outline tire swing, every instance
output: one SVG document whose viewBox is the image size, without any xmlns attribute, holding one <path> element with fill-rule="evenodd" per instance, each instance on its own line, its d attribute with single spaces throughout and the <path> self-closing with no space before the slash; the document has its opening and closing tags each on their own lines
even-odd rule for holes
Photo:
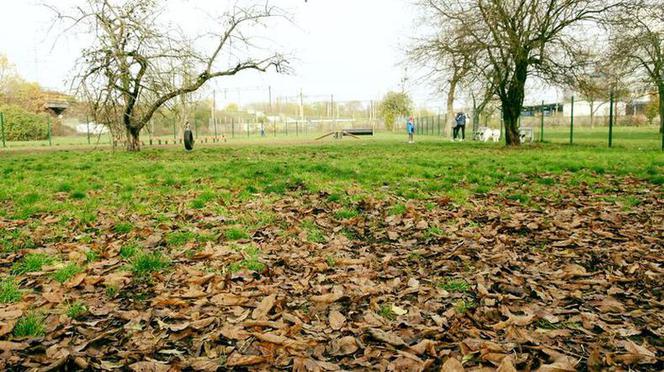
<svg viewBox="0 0 664 372">
<path fill-rule="evenodd" d="M 189 124 L 188 122 L 185 127 L 184 136 L 184 142 L 185 150 L 188 152 L 193 150 L 194 146 L 194 140 L 193 133 Z"/>
</svg>

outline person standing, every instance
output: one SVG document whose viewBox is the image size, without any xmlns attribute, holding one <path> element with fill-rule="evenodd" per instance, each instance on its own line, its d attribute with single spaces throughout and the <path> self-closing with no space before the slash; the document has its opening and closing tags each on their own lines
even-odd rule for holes
<svg viewBox="0 0 664 372">
<path fill-rule="evenodd" d="M 415 129 L 414 120 L 412 116 L 410 117 L 409 118 L 407 124 L 407 131 L 409 140 L 408 143 L 410 144 L 414 143 L 414 135 Z"/>
<path fill-rule="evenodd" d="M 453 140 L 456 141 L 459 136 L 459 132 L 461 132 L 461 136 L 460 140 L 463 141 L 465 140 L 465 129 L 467 118 L 466 114 L 462 112 L 460 112 L 456 114 L 455 119 L 455 126 L 453 130 Z"/>
</svg>

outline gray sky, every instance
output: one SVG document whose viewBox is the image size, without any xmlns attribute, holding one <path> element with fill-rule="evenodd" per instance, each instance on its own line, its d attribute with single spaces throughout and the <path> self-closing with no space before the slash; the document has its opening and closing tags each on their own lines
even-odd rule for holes
<svg viewBox="0 0 664 372">
<path fill-rule="evenodd" d="M 206 93 L 215 88 L 220 101 L 245 103 L 256 100 L 267 100 L 267 87 L 272 85 L 273 97 L 286 96 L 295 97 L 301 88 L 311 101 L 334 94 L 337 100 L 365 100 L 378 99 L 389 90 L 399 90 L 404 71 L 400 63 L 405 59 L 403 51 L 414 31 L 416 11 L 408 0 L 311 0 L 306 4 L 301 0 L 272 0 L 272 3 L 289 10 L 294 16 L 294 25 L 282 22 L 270 30 L 270 38 L 297 57 L 294 63 L 295 74 L 291 76 L 279 76 L 273 73 L 260 75 L 251 73 L 229 79 L 217 80 L 208 86 Z M 22 76 L 50 88 L 63 89 L 81 48 L 85 43 L 85 36 L 71 35 L 62 39 L 53 49 L 53 41 L 59 32 L 48 30 L 52 23 L 52 12 L 40 5 L 43 0 L 0 0 L 0 12 L 3 16 L 0 25 L 0 53 L 4 53 L 17 67 Z M 196 27 L 206 9 L 219 15 L 224 7 L 236 2 L 213 0 L 175 0 L 175 9 L 168 16 L 186 27 Z M 442 101 L 432 95 L 429 87 L 409 85 L 408 89 L 421 106 L 436 108 Z M 77 0 L 50 0 L 51 4 L 65 7 Z"/>
</svg>

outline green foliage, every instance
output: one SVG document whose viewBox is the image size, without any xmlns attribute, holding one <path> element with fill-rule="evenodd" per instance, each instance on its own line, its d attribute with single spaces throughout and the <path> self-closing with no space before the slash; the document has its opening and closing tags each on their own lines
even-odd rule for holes
<svg viewBox="0 0 664 372">
<path fill-rule="evenodd" d="M 19 141 L 42 140 L 47 139 L 48 133 L 48 128 L 46 114 L 35 114 L 25 110 L 18 106 L 10 105 L 5 106 L 0 106 L 0 112 L 4 112 L 5 122 L 5 133 L 7 141 Z"/>
<path fill-rule="evenodd" d="M 31 312 L 18 319 L 13 331 L 14 336 L 19 338 L 28 337 L 39 337 L 45 335 L 45 320 L 44 316 L 35 312 Z"/>
<path fill-rule="evenodd" d="M 54 262 L 53 258 L 45 254 L 37 253 L 33 253 L 25 256 L 21 261 L 17 262 L 13 265 L 12 272 L 16 274 L 22 274 L 32 272 L 36 272 L 41 271 L 43 266 L 48 265 Z"/>
<path fill-rule="evenodd" d="M 654 120 L 659 114 L 660 107 L 659 106 L 659 96 L 656 94 L 650 94 L 649 101 L 645 108 L 645 112 L 644 113 L 648 121 L 648 125 L 652 125 Z"/>
<path fill-rule="evenodd" d="M 58 270 L 53 274 L 53 278 L 57 281 L 61 283 L 65 283 L 66 282 L 79 273 L 83 271 L 77 264 L 71 263 Z"/>
<path fill-rule="evenodd" d="M 21 299 L 22 295 L 20 291 L 18 286 L 13 278 L 11 277 L 0 280 L 0 303 L 4 304 L 17 302 Z"/>
<path fill-rule="evenodd" d="M 188 242 L 196 240 L 196 234 L 186 231 L 177 231 L 179 232 L 174 232 L 167 234 L 166 238 L 166 242 L 170 245 L 175 246 L 183 246 Z"/>
<path fill-rule="evenodd" d="M 391 215 L 402 215 L 406 213 L 407 209 L 405 205 L 401 204 L 396 204 L 389 209 L 388 214 Z"/>
<path fill-rule="evenodd" d="M 397 118 L 406 116 L 412 111 L 412 102 L 410 98 L 406 93 L 388 92 L 378 106 L 379 115 L 384 119 L 387 130 L 392 130 Z"/>
<path fill-rule="evenodd" d="M 470 310 L 475 308 L 478 306 L 477 305 L 473 300 L 464 299 L 457 301 L 455 304 L 455 308 L 456 312 L 460 314 L 464 314 Z"/>
</svg>

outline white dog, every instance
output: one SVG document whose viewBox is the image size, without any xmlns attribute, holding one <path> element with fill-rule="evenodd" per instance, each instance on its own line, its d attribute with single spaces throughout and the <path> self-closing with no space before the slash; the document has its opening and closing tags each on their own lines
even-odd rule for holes
<svg viewBox="0 0 664 372">
<path fill-rule="evenodd" d="M 500 140 L 501 132 L 501 131 L 497 129 L 493 129 L 485 127 L 483 127 L 479 129 L 479 137 L 480 141 L 485 142 L 489 142 L 490 140 L 494 142 L 498 142 Z"/>
</svg>

